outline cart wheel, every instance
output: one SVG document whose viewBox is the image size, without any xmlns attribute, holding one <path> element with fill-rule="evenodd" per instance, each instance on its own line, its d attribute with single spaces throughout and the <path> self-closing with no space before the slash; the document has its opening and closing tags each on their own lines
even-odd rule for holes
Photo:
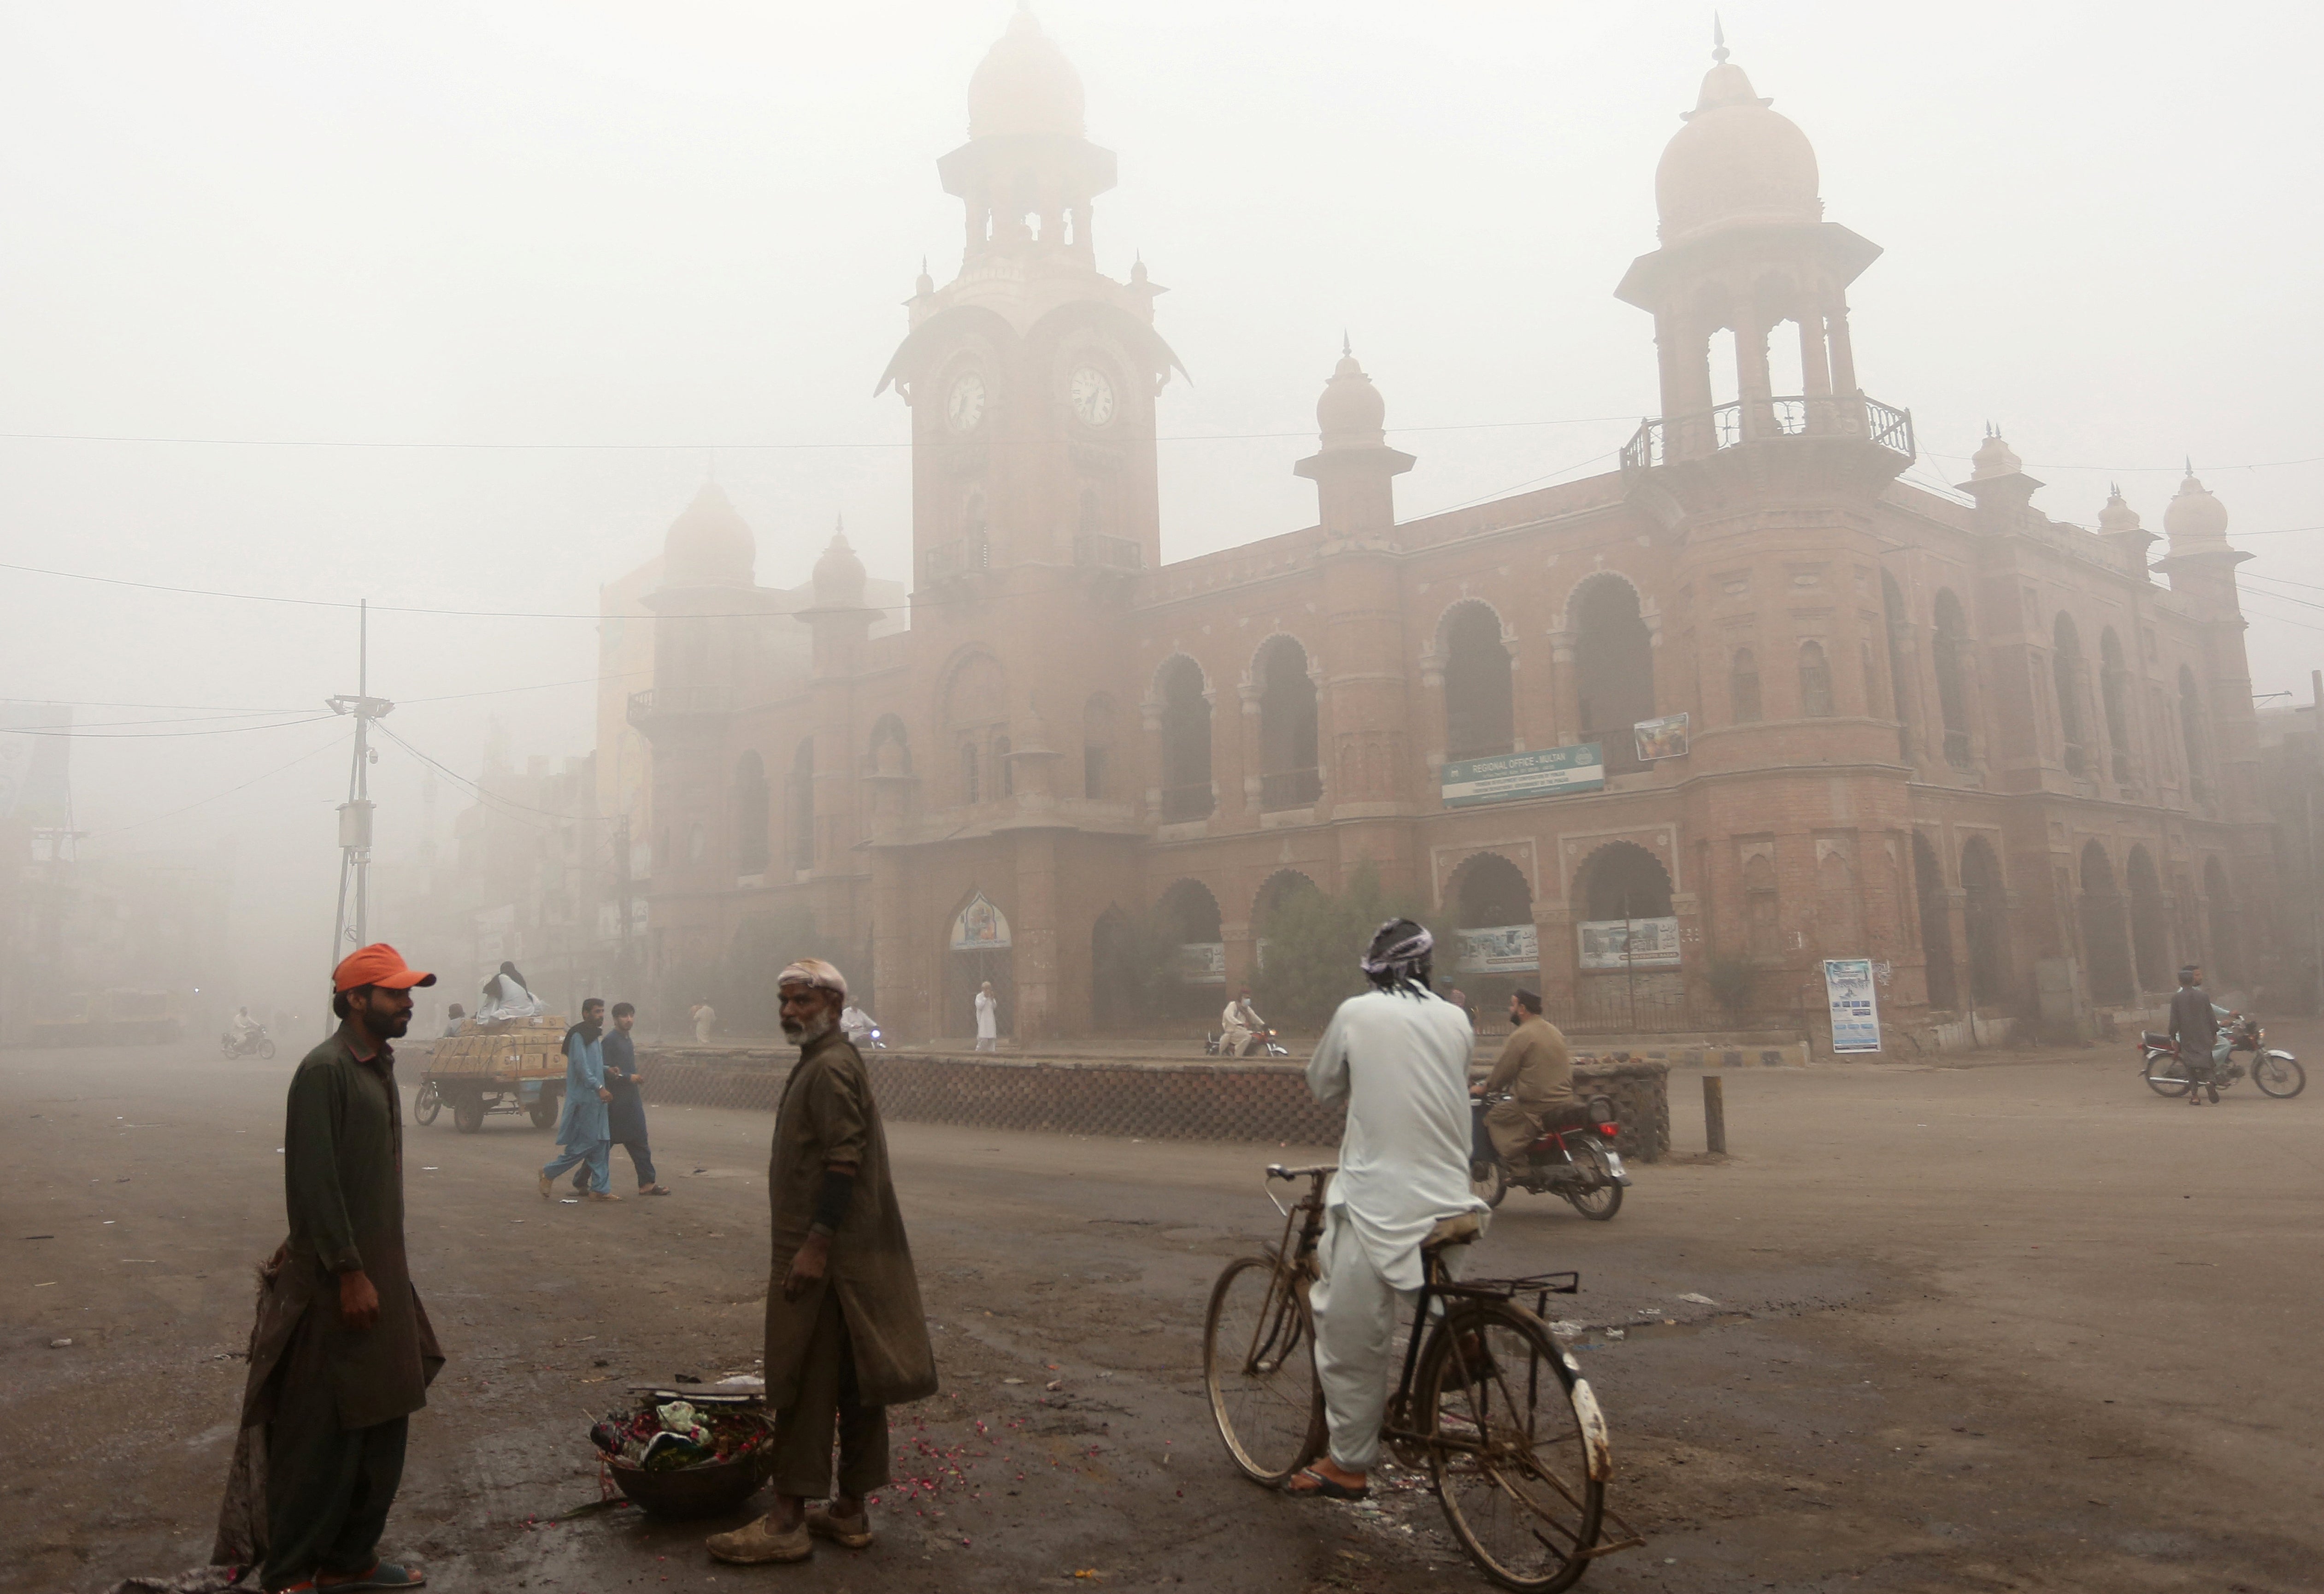
<svg viewBox="0 0 2324 1594">
<path fill-rule="evenodd" d="M 413 1101 L 413 1117 L 415 1122 L 423 1126 L 432 1124 L 441 1112 L 442 1099 L 433 1079 L 424 1080 Z"/>
<path fill-rule="evenodd" d="M 480 1094 L 465 1094 L 454 1103 L 454 1117 L 456 1128 L 462 1134 L 474 1134 L 480 1130 L 484 1120 L 484 1106 Z"/>
<path fill-rule="evenodd" d="M 561 1103 L 558 1096 L 548 1091 L 542 1091 L 529 1107 L 530 1119 L 536 1129 L 549 1130 L 558 1123 L 561 1111 Z"/>
</svg>

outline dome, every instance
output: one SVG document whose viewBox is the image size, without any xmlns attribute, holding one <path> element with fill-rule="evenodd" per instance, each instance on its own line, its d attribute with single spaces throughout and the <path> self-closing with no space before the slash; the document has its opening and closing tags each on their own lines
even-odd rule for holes
<svg viewBox="0 0 2324 1594">
<path fill-rule="evenodd" d="M 1028 11 L 1019 10 L 973 75 L 968 93 L 970 138 L 1023 134 L 1060 134 L 1078 138 L 1085 134 L 1085 94 L 1077 72 Z"/>
<path fill-rule="evenodd" d="M 2023 468 L 2022 460 L 2009 447 L 1997 431 L 1989 431 L 1972 458 L 1971 482 L 2019 474 Z"/>
<path fill-rule="evenodd" d="M 2141 516 L 2126 504 L 2116 485 L 2111 488 L 2109 497 L 2098 518 L 2098 528 L 2104 534 L 2142 530 Z"/>
<path fill-rule="evenodd" d="M 1385 400 L 1350 352 L 1344 352 L 1317 403 L 1316 413 L 1324 447 L 1381 446 L 1384 442 Z"/>
<path fill-rule="evenodd" d="M 1796 125 L 1770 108 L 1771 102 L 1757 96 L 1743 69 L 1727 62 L 1724 46 L 1714 51 L 1715 64 L 1703 79 L 1697 107 L 1666 147 L 1656 170 L 1655 187 L 1661 238 L 1666 245 L 1713 228 L 1730 225 L 1812 224 L 1821 219 L 1818 167 L 1812 147 Z"/>
<path fill-rule="evenodd" d="M 812 577 L 815 602 L 820 607 L 852 608 L 862 607 L 867 577 L 865 568 L 844 537 L 844 530 L 835 529 L 833 540 L 814 567 Z"/>
<path fill-rule="evenodd" d="M 722 584 L 749 586 L 754 584 L 755 536 L 717 483 L 706 481 L 687 509 L 670 525 L 665 540 L 663 585 L 669 587 Z"/>
<path fill-rule="evenodd" d="M 2164 526 L 2174 544 L 2194 541 L 2224 542 L 2228 515 L 2222 503 L 2191 475 L 2191 467 L 2165 511 Z"/>
</svg>

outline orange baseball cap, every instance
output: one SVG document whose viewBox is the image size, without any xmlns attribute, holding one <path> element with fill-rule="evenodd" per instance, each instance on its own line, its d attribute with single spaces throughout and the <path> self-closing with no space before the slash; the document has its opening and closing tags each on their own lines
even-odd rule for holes
<svg viewBox="0 0 2324 1594">
<path fill-rule="evenodd" d="M 339 963 L 334 974 L 335 990 L 341 993 L 365 986 L 396 989 L 435 985 L 436 975 L 410 968 L 400 953 L 391 945 L 382 942 L 363 947 Z"/>
</svg>

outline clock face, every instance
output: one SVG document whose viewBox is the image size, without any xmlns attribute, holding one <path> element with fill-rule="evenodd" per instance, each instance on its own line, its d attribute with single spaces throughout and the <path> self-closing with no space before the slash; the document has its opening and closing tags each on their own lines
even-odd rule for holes
<svg viewBox="0 0 2324 1594">
<path fill-rule="evenodd" d="M 1102 427 L 1108 423 L 1114 414 L 1116 401 L 1112 385 L 1104 373 L 1094 366 L 1084 365 L 1075 370 L 1071 378 L 1070 397 L 1074 414 L 1091 427 Z"/>
<path fill-rule="evenodd" d="M 986 408 L 987 394 L 983 379 L 975 372 L 966 372 L 956 378 L 948 393 L 945 412 L 947 424 L 956 431 L 964 433 L 974 431 L 981 422 Z"/>
</svg>

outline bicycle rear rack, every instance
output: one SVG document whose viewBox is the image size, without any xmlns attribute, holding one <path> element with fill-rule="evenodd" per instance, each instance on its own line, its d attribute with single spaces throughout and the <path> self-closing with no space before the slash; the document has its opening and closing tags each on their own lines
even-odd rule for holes
<svg viewBox="0 0 2324 1594">
<path fill-rule="evenodd" d="M 1535 1315 L 1547 1318 L 1546 1299 L 1549 1294 L 1576 1294 L 1579 1291 L 1579 1271 L 1570 1270 L 1514 1278 L 1482 1278 L 1440 1282 L 1434 1285 L 1434 1292 L 1443 1295 L 1512 1300 L 1525 1293 L 1536 1295 Z"/>
</svg>

